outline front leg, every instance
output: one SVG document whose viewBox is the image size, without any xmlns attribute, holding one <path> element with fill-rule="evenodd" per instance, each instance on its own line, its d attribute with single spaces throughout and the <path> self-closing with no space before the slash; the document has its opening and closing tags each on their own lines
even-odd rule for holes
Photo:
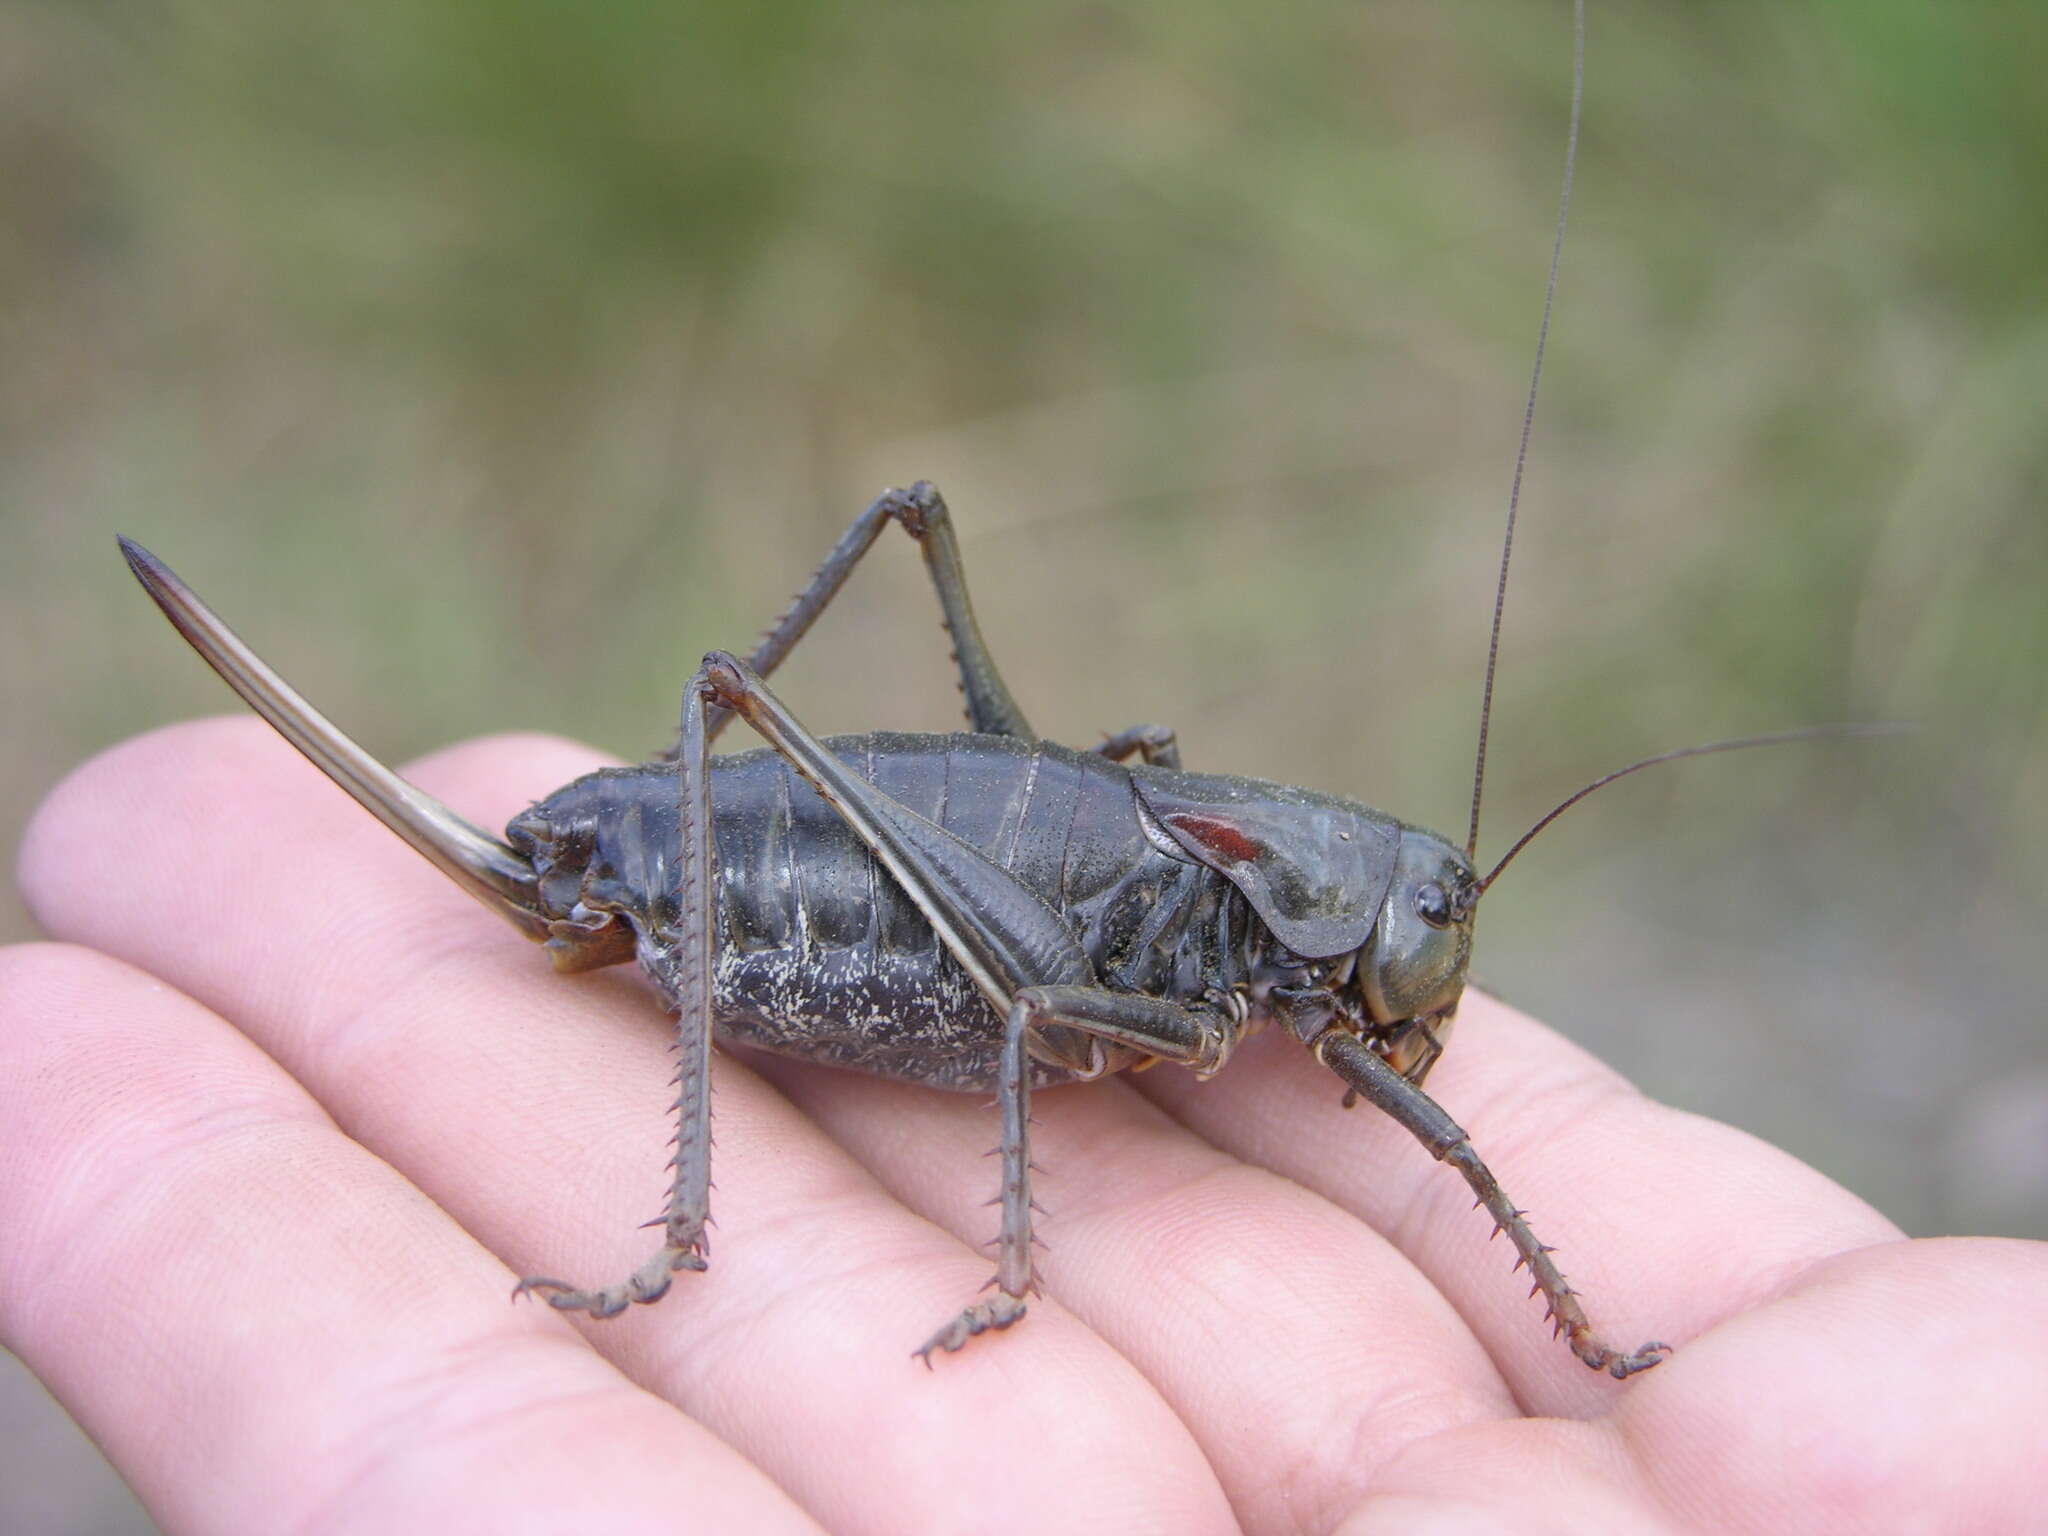
<svg viewBox="0 0 2048 1536">
<path fill-rule="evenodd" d="M 1312 1041 L 1317 1058 L 1346 1081 L 1352 1089 L 1405 1127 L 1439 1160 L 1455 1167 L 1493 1218 L 1498 1231 L 1506 1232 L 1518 1255 L 1517 1269 L 1526 1264 L 1548 1307 L 1547 1314 L 1582 1363 L 1620 1379 L 1657 1365 L 1670 1347 L 1651 1342 L 1626 1355 L 1605 1343 L 1594 1331 L 1576 1295 L 1551 1257 L 1552 1250 L 1541 1244 L 1471 1144 L 1469 1137 L 1422 1089 L 1371 1050 L 1361 1039 L 1338 1028 L 1327 1028 Z"/>
</svg>

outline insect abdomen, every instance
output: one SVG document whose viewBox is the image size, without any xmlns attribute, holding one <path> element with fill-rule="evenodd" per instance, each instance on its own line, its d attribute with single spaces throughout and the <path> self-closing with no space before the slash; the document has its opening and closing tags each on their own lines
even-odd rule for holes
<svg viewBox="0 0 2048 1536">
<path fill-rule="evenodd" d="M 712 796 L 717 862 L 716 1021 L 720 1034 L 787 1054 L 958 1089 L 984 1089 L 994 1082 L 1001 1023 L 899 885 L 812 789 L 772 752 L 757 750 L 713 760 Z M 830 739 L 833 753 L 897 802 L 980 851 L 1070 921 L 1100 978 L 1113 987 L 1163 996 L 1197 996 L 1206 986 L 1229 983 L 1223 938 L 1244 928 L 1243 906 L 1209 870 L 1158 851 L 1144 836 L 1134 806 L 1128 771 L 1093 754 L 1008 737 L 875 733 Z M 648 911 L 651 890 L 673 868 L 675 778 L 666 767 L 604 771 L 557 797 L 594 831 L 593 865 L 631 913 Z"/>
</svg>

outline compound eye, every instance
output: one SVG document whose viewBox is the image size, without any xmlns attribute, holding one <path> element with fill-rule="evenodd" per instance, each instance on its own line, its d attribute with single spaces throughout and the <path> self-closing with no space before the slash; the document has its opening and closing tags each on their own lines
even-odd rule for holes
<svg viewBox="0 0 2048 1536">
<path fill-rule="evenodd" d="M 1430 882 L 1419 887 L 1415 894 L 1415 910 L 1424 921 L 1433 927 L 1443 928 L 1449 925 L 1451 919 L 1450 902 L 1444 890 L 1438 883 Z"/>
</svg>

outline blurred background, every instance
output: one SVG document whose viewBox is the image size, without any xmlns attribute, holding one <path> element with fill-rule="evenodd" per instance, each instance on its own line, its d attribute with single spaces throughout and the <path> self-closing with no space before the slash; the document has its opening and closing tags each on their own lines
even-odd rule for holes
<svg viewBox="0 0 2048 1536">
<path fill-rule="evenodd" d="M 1342 791 L 1452 833 L 1462 829 L 1498 534 L 1545 275 L 1571 79 L 1568 4 L 1482 0 L 1443 6 L 1007 0 L 963 6 L 436 0 L 297 4 L 0 0 L 0 688 L 0 820 L 11 839 L 57 777 L 111 741 L 231 702 L 135 589 L 112 546 L 118 528 L 162 553 L 316 701 L 390 760 L 505 726 L 552 728 L 636 757 L 667 740 L 680 684 L 708 646 L 744 647 L 879 487 L 930 476 L 951 499 L 987 635 L 1038 728 L 1077 745 L 1138 719 L 1177 725 L 1191 764 Z M 1700 761 L 1632 780 L 1573 815 L 1519 863 L 1486 908 L 1480 979 L 1615 1061 L 1653 1093 L 1788 1144 L 1916 1231 L 2048 1235 L 2048 1058 L 2038 980 L 2048 900 L 2048 289 L 2048 21 L 2021 8 L 1880 0 L 1609 1 L 1592 7 L 1584 145 L 1504 641 L 1484 855 L 1596 772 L 1676 744 L 1826 720 L 1915 720 L 1917 736 Z M 951 728 L 956 698 L 920 562 L 891 535 L 783 675 L 783 693 L 819 729 Z M 148 1528 L 18 1363 L 0 1368 L 0 1528 L 33 1532 Z M 36 931 L 13 894 L 0 899 L 0 938 Z"/>
</svg>

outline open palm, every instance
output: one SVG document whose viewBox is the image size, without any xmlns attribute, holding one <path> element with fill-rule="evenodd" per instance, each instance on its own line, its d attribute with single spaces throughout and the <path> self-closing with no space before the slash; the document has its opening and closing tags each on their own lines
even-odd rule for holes
<svg viewBox="0 0 2048 1536">
<path fill-rule="evenodd" d="M 1655 1105 L 1546 1028 L 1474 994 L 1431 1084 L 1562 1259 L 1612 1343 L 1667 1339 L 1677 1353 L 1625 1385 L 1587 1371 L 1552 1339 L 1462 1184 L 1279 1035 L 1260 1038 L 1209 1084 L 1171 1069 L 1036 1096 L 1046 1295 L 1020 1326 L 921 1370 L 910 1351 L 987 1278 L 994 1118 L 981 1102 L 756 1056 L 717 1062 L 713 1264 L 657 1305 L 597 1324 L 506 1301 L 516 1272 L 605 1282 L 646 1257 L 661 1197 L 669 1025 L 624 969 L 564 981 L 250 720 L 160 731 L 91 763 L 50 798 L 24 844 L 21 883 L 54 939 L 0 956 L 0 1333 L 55 1389 L 169 1529 L 1144 1531 L 2020 1528 L 2038 1516 L 2048 1407 L 2048 1248 L 1993 1240 L 1914 1241 L 1813 1170 L 1733 1129 Z M 593 764 L 581 748 L 529 737 L 471 744 L 411 769 L 414 779 L 487 826 Z"/>
</svg>

